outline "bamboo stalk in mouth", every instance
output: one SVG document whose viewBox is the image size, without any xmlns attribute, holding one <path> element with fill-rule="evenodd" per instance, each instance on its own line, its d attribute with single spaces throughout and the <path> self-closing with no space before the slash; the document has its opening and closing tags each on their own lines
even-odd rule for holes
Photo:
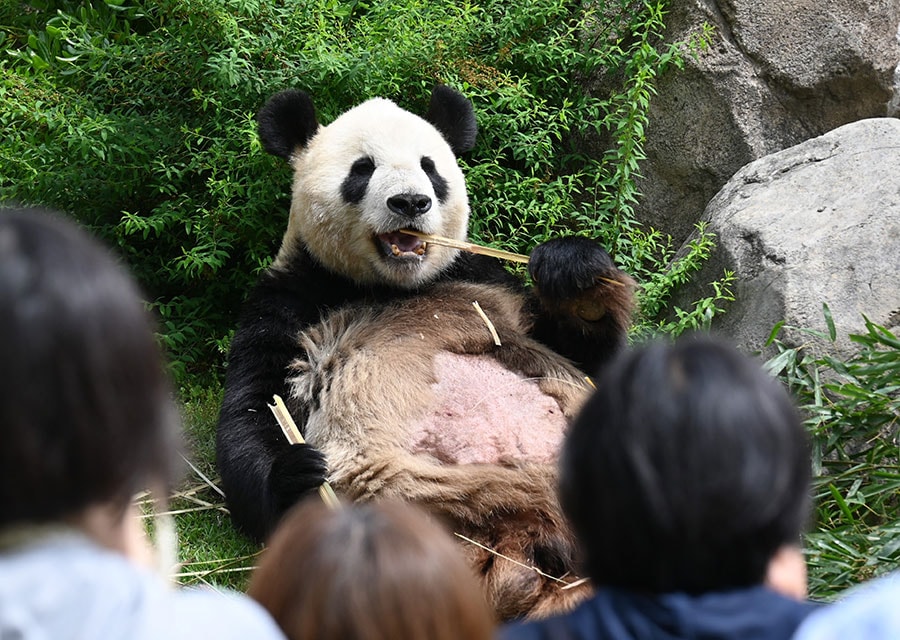
<svg viewBox="0 0 900 640">
<path fill-rule="evenodd" d="M 475 244 L 446 237 L 429 234 L 415 230 L 405 229 L 401 229 L 400 232 L 418 238 L 427 242 L 458 249 L 472 253 L 523 263 L 529 263 L 529 257 L 524 255 Z M 597 279 L 616 286 L 625 286 L 623 283 L 613 279 L 604 277 L 598 277 Z"/>
<path fill-rule="evenodd" d="M 526 263 L 530 260 L 527 256 L 493 248 L 482 246 L 467 242 L 425 233 L 419 231 L 407 229 L 401 229 L 400 232 L 435 244 L 463 250 L 468 252 L 517 262 Z"/>
</svg>

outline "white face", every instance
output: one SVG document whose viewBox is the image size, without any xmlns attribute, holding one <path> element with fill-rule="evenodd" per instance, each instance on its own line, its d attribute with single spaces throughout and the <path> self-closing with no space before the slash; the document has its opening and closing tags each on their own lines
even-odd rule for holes
<svg viewBox="0 0 900 640">
<path fill-rule="evenodd" d="M 320 128 L 306 147 L 292 161 L 295 172 L 290 222 L 276 263 L 286 261 L 294 250 L 288 239 L 299 237 L 312 254 L 326 267 L 359 283 L 413 287 L 430 280 L 453 261 L 458 251 L 426 242 L 398 232 L 403 228 L 462 240 L 466 239 L 469 207 L 464 178 L 453 152 L 439 132 L 430 123 L 384 99 L 376 97 L 346 112 L 328 126 Z"/>
</svg>

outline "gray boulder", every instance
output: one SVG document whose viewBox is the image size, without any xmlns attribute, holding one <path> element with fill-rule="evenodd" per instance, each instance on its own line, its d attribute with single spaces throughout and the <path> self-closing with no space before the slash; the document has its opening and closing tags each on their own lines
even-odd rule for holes
<svg viewBox="0 0 900 640">
<path fill-rule="evenodd" d="M 900 41 L 900 1 L 890 0 L 673 0 L 668 20 L 668 41 L 685 40 L 705 22 L 715 26 L 714 44 L 697 58 L 687 57 L 684 71 L 673 71 L 660 78 L 657 95 L 652 101 L 646 144 L 647 160 L 640 166 L 645 177 L 638 185 L 644 196 L 636 210 L 640 220 L 681 240 L 689 234 L 708 202 L 738 169 L 754 160 L 799 143 L 856 120 L 896 115 L 900 104 Z M 609 141 L 596 141 L 599 149 L 606 149 Z"/>
<path fill-rule="evenodd" d="M 773 326 L 781 320 L 794 327 L 825 329 L 822 303 L 828 303 L 840 336 L 836 353 L 849 354 L 855 349 L 845 335 L 866 332 L 862 315 L 895 331 L 900 325 L 900 119 L 879 118 L 860 121 L 756 161 L 741 169 L 709 203 L 703 217 L 717 237 L 717 250 L 694 282 L 703 283 L 717 279 L 725 268 L 736 272 L 735 299 L 725 315 L 715 321 L 714 330 L 734 340 L 744 351 L 760 351 Z M 792 346 L 814 343 L 808 335 L 788 330 L 781 337 Z M 707 294 L 697 284 L 679 293 L 679 305 Z"/>
</svg>

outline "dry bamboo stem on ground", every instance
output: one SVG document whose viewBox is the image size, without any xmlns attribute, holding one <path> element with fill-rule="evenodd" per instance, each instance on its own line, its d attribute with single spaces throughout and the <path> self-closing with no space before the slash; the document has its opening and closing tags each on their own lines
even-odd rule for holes
<svg viewBox="0 0 900 640">
<path fill-rule="evenodd" d="M 277 394 L 273 396 L 274 405 L 268 405 L 275 417 L 288 441 L 292 444 L 303 444 L 305 441 L 287 409 L 281 397 Z M 319 488 L 319 493 L 326 505 L 336 509 L 341 507 L 340 502 L 329 483 L 326 480 Z"/>
</svg>

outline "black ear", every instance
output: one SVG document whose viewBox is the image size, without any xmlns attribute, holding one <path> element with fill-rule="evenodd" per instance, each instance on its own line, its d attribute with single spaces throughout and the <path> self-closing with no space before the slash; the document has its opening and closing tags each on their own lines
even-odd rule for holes
<svg viewBox="0 0 900 640">
<path fill-rule="evenodd" d="M 439 130 L 457 156 L 474 148 L 477 134 L 477 126 L 472 103 L 463 95 L 451 87 L 444 85 L 438 85 L 433 88 L 429 109 L 424 118 Z"/>
<path fill-rule="evenodd" d="M 299 90 L 285 90 L 272 96 L 260 110 L 257 117 L 258 133 L 264 149 L 269 153 L 289 161 L 296 148 L 304 146 L 316 132 L 318 128 L 314 105 L 308 94 Z"/>
</svg>

